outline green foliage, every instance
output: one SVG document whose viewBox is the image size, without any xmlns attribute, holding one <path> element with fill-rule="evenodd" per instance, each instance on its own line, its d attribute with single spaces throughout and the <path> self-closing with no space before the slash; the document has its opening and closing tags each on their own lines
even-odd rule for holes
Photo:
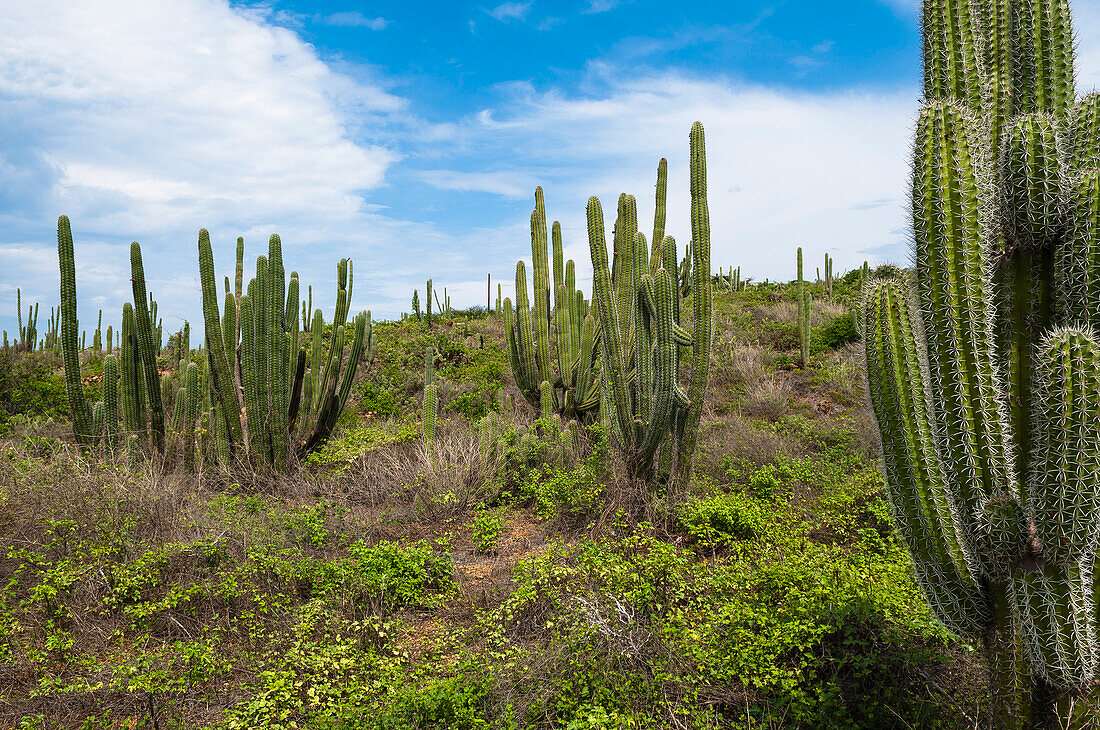
<svg viewBox="0 0 1100 730">
<path fill-rule="evenodd" d="M 835 350 L 848 344 L 859 340 L 860 335 L 857 326 L 857 314 L 853 312 L 847 312 L 832 319 L 823 325 L 812 330 L 810 347 L 812 352 L 819 352 L 827 350 Z"/>
<path fill-rule="evenodd" d="M 21 415 L 33 418 L 38 417 L 57 418 L 68 414 L 68 407 L 64 380 L 56 371 L 56 358 L 50 354 L 0 352 L 0 434 L 7 432 L 9 420 L 14 416 Z"/>
<path fill-rule="evenodd" d="M 680 519 L 686 533 L 705 547 L 718 547 L 725 546 L 732 542 L 754 538 L 769 507 L 755 499 L 735 493 L 729 493 L 689 503 L 682 508 Z"/>
<path fill-rule="evenodd" d="M 490 510 L 483 510 L 477 514 L 473 523 L 471 536 L 473 540 L 476 551 L 485 554 L 490 554 L 496 551 L 500 535 L 505 525 L 498 513 Z"/>
</svg>

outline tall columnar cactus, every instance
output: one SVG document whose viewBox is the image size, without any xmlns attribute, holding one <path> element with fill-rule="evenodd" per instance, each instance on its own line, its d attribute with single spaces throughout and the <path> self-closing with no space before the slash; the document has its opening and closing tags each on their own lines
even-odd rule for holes
<svg viewBox="0 0 1100 730">
<path fill-rule="evenodd" d="M 517 385 L 528 402 L 542 410 L 544 396 L 542 383 L 550 384 L 550 409 L 572 418 L 591 420 L 599 404 L 598 357 L 598 328 L 581 291 L 576 290 L 574 261 L 564 261 L 561 227 L 557 221 L 553 222 L 551 232 L 553 257 L 552 280 L 549 261 L 547 227 L 544 196 L 541 187 L 535 191 L 535 207 L 531 215 L 531 244 L 534 269 L 532 303 L 528 296 L 526 268 L 522 260 L 516 264 L 516 299 L 514 311 L 510 298 L 503 299 L 505 332 L 510 362 Z"/>
<path fill-rule="evenodd" d="M 633 475 L 645 479 L 670 476 L 674 440 L 678 477 L 685 482 L 690 479 L 702 405 L 709 377 L 709 360 L 713 326 L 709 223 L 706 196 L 705 155 L 702 125 L 695 123 L 691 133 L 691 208 L 693 248 L 693 332 L 689 332 L 678 323 L 679 295 L 675 279 L 676 259 L 674 239 L 665 236 L 652 256 L 644 234 L 638 231 L 634 197 L 621 195 L 614 232 L 614 266 L 609 265 L 602 207 L 597 197 L 590 198 L 588 205 L 588 227 L 593 270 L 594 303 L 601 325 L 602 406 L 613 440 L 622 452 Z M 678 382 L 679 348 L 692 346 L 692 371 L 690 391 L 685 395 Z M 664 447 L 669 457 L 655 464 L 655 457 Z M 663 208 L 660 183 L 658 187 L 658 221 Z M 663 224 L 655 227 L 655 237 L 663 234 Z M 663 161 L 658 173 L 659 180 L 665 167 Z"/>
<path fill-rule="evenodd" d="M 803 368 L 808 367 L 810 354 L 810 318 L 811 296 L 809 290 L 805 285 L 803 278 L 803 253 L 800 246 L 797 250 L 797 286 L 796 290 L 797 304 L 798 329 L 801 364 Z"/>
<path fill-rule="evenodd" d="M 165 421 L 164 410 L 161 398 L 160 382 L 156 358 L 158 348 L 154 340 L 154 330 L 149 308 L 140 245 L 136 242 L 131 242 L 131 262 L 134 311 L 134 332 L 137 341 L 145 387 L 145 401 L 147 405 L 154 449 L 161 454 L 165 448 Z"/>
<path fill-rule="evenodd" d="M 438 391 L 434 379 L 434 367 L 435 351 L 430 346 L 425 352 L 424 389 L 422 407 L 422 433 L 424 446 L 430 448 L 434 443 L 438 416 Z"/>
<path fill-rule="evenodd" d="M 100 309 L 98 313 L 98 317 L 96 330 L 94 332 L 92 350 L 97 357 L 100 353 L 102 348 L 102 336 L 101 332 L 102 324 L 102 310 Z"/>
<path fill-rule="evenodd" d="M 60 310 L 61 314 L 60 335 L 64 367 L 66 391 L 72 416 L 75 439 L 82 448 L 89 448 L 95 445 L 95 437 L 92 410 L 83 392 L 77 337 L 79 329 L 77 317 L 77 298 L 75 274 L 75 259 L 69 219 L 63 215 L 58 218 L 58 247 L 60 274 Z"/>
<path fill-rule="evenodd" d="M 428 328 L 431 329 L 432 319 L 432 299 L 433 295 L 432 286 L 432 280 L 428 279 L 426 282 L 426 294 L 425 298 L 426 314 L 426 320 Z"/>
<path fill-rule="evenodd" d="M 119 408 L 118 396 L 119 374 L 118 360 L 114 354 L 107 354 L 103 362 L 103 385 L 102 390 L 105 415 L 103 436 L 106 446 L 113 451 L 118 448 L 119 424 L 118 418 Z"/>
<path fill-rule="evenodd" d="M 1100 711 L 1097 560 L 1100 535 L 1100 458 L 1094 444 L 1100 429 L 1100 350 L 1094 328 L 1100 324 L 1100 180 L 1095 98 L 1087 97 L 1074 106 L 1073 43 L 1067 0 L 1005 0 L 996 4 L 924 2 L 925 104 L 918 122 L 913 184 L 914 280 L 872 280 L 866 287 L 864 330 L 871 398 L 882 437 L 887 489 L 899 534 L 912 556 L 916 577 L 936 615 L 957 633 L 982 642 L 990 671 L 996 728 L 1093 728 Z"/>
<path fill-rule="evenodd" d="M 413 314 L 419 322 L 422 318 L 422 313 L 418 291 L 414 289 L 411 303 Z"/>
<path fill-rule="evenodd" d="M 833 261 L 831 256 L 827 253 L 824 254 L 824 266 L 825 273 L 824 286 L 824 295 L 826 299 L 831 299 L 833 291 Z"/>
</svg>

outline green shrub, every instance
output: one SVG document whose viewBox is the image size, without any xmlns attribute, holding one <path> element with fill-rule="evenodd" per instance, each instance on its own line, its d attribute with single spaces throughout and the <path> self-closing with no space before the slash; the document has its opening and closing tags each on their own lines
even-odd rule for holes
<svg viewBox="0 0 1100 730">
<path fill-rule="evenodd" d="M 68 407 L 63 378 L 56 369 L 59 365 L 52 354 L 0 352 L 0 435 L 8 430 L 8 422 L 12 416 L 23 415 L 30 417 L 47 417 L 54 418 L 67 415 Z"/>
<path fill-rule="evenodd" d="M 369 547 L 361 542 L 353 544 L 348 551 L 353 558 L 354 580 L 357 588 L 384 605 L 434 605 L 447 597 L 456 587 L 453 578 L 453 567 L 449 556 L 436 554 L 430 545 L 422 542 L 408 545 L 387 541 Z"/>
<path fill-rule="evenodd" d="M 836 349 L 859 339 L 859 334 L 856 321 L 856 313 L 852 311 L 836 317 L 820 327 L 813 329 L 811 333 L 811 350 L 817 352 Z"/>
<path fill-rule="evenodd" d="M 689 503 L 682 508 L 680 519 L 685 531 L 704 547 L 716 547 L 727 546 L 731 543 L 756 537 L 765 520 L 768 506 L 755 499 L 735 493 L 730 493 Z"/>
<path fill-rule="evenodd" d="M 496 551 L 499 537 L 504 525 L 499 515 L 493 511 L 485 510 L 478 513 L 473 524 L 472 537 L 476 551 L 485 554 L 489 554 Z"/>
<path fill-rule="evenodd" d="M 364 415 L 384 418 L 397 415 L 398 411 L 397 405 L 393 390 L 377 383 L 366 381 L 358 384 L 359 393 L 358 404 L 358 412 Z"/>
</svg>

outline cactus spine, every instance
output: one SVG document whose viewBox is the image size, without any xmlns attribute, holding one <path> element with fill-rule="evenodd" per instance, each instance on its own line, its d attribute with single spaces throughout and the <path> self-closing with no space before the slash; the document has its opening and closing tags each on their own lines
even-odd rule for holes
<svg viewBox="0 0 1100 730">
<path fill-rule="evenodd" d="M 918 124 L 913 187 L 916 313 L 908 310 L 910 281 L 871 281 L 866 288 L 864 335 L 872 402 L 882 437 L 887 488 L 898 532 L 912 556 L 917 579 L 937 616 L 954 631 L 983 642 L 992 680 L 994 725 L 998 728 L 1092 728 L 1100 703 L 1097 681 L 1097 544 L 1100 534 L 1100 454 L 1093 445 L 1100 427 L 1100 349 L 1093 329 L 1097 326 L 1100 177 L 1095 170 L 1095 98 L 1074 103 L 1072 34 L 1067 0 L 1007 0 L 990 5 L 924 2 L 925 104 Z"/>
</svg>

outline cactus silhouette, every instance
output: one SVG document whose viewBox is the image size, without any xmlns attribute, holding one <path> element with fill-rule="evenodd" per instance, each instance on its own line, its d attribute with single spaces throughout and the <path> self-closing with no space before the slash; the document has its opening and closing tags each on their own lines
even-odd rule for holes
<svg viewBox="0 0 1100 730">
<path fill-rule="evenodd" d="M 1097 543 L 1100 536 L 1100 459 L 1094 442 L 1100 430 L 1100 348 L 1095 335 L 1100 301 L 1100 184 L 1096 98 L 1074 101 L 1072 30 L 1067 0 L 1009 0 L 987 3 L 949 3 L 927 0 L 924 5 L 924 105 L 917 127 L 913 172 L 914 277 L 871 281 L 866 284 L 863 328 L 871 399 L 882 439 L 887 491 L 898 533 L 912 556 L 917 580 L 936 615 L 953 631 L 982 643 L 991 677 L 993 722 L 997 728 L 1093 728 L 1100 704 L 1097 682 Z"/>
</svg>

